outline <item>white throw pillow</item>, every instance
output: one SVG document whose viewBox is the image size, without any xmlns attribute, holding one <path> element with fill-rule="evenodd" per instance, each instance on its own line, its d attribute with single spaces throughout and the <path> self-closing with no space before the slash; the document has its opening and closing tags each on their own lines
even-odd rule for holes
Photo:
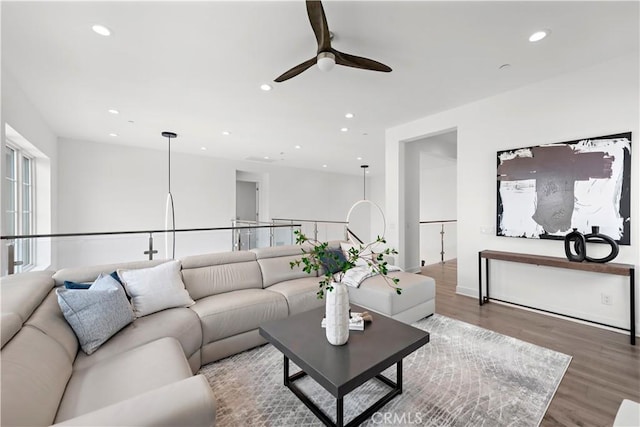
<svg viewBox="0 0 640 427">
<path fill-rule="evenodd" d="M 181 261 L 172 261 L 150 268 L 131 270 L 118 270 L 118 274 L 131 300 L 136 317 L 140 317 L 170 308 L 179 307 L 187 307 L 195 303 L 186 290 L 180 273 Z"/>
</svg>

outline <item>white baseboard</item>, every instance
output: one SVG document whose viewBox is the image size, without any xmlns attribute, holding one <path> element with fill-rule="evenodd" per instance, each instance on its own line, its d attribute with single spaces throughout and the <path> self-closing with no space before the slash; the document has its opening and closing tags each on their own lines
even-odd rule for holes
<svg viewBox="0 0 640 427">
<path fill-rule="evenodd" d="M 630 332 L 609 327 L 580 320 L 541 311 L 498 301 L 493 301 L 490 303 L 505 305 L 523 310 L 545 315 L 552 317 L 577 323 L 619 333 L 628 336 Z M 478 288 L 472 288 L 457 286 L 456 289 L 456 294 L 457 294 L 478 299 Z M 636 323 L 636 337 L 640 337 L 640 325 Z M 604 323 L 608 319 L 602 319 Z M 599 319 L 595 321 L 602 320 Z"/>
<path fill-rule="evenodd" d="M 404 269 L 406 272 L 415 273 L 420 273 L 421 271 L 421 267 L 417 266 L 413 267 L 407 267 Z"/>
<path fill-rule="evenodd" d="M 478 290 L 476 289 L 469 288 L 458 286 L 456 286 L 456 293 L 458 294 L 476 298 L 477 300 L 478 296 Z"/>
</svg>

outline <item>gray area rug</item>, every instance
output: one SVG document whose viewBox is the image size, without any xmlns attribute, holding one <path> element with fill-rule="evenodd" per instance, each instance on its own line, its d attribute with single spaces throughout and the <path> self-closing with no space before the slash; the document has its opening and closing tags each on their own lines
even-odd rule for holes
<svg viewBox="0 0 640 427">
<path fill-rule="evenodd" d="M 362 425 L 369 426 L 395 425 L 462 426 L 538 426 L 571 360 L 570 356 L 440 315 L 435 315 L 412 325 L 430 332 L 430 343 L 405 358 L 403 364 L 403 392 Z M 306 406 L 283 385 L 283 358 L 281 352 L 268 344 L 204 366 L 199 372 L 207 377 L 217 401 L 217 426 L 317 426 L 322 425 Z M 347 395 L 344 400 L 345 424 L 368 407 L 389 390 L 375 378 Z M 335 421 L 335 399 L 308 376 L 295 383 Z M 395 381 L 395 365 L 383 373 Z M 291 373 L 299 370 L 292 364 Z"/>
</svg>

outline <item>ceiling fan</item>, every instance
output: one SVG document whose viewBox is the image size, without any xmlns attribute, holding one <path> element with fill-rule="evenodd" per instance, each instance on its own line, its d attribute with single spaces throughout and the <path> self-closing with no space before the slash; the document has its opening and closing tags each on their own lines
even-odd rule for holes
<svg viewBox="0 0 640 427">
<path fill-rule="evenodd" d="M 321 1 L 313 0 L 306 0 L 307 10 L 310 22 L 317 40 L 318 47 L 316 56 L 290 69 L 275 79 L 275 82 L 282 82 L 296 76 L 316 64 L 322 71 L 328 71 L 332 69 L 335 64 L 374 71 L 389 72 L 393 70 L 386 65 L 373 60 L 344 53 L 336 50 L 331 47 L 331 36 Z"/>
</svg>

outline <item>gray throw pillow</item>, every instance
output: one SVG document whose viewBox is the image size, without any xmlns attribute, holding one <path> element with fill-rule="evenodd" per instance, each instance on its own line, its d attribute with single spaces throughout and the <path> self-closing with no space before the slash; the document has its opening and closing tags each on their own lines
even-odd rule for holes
<svg viewBox="0 0 640 427">
<path fill-rule="evenodd" d="M 65 318 L 74 331 L 84 352 L 90 355 L 112 336 L 134 320 L 133 310 L 127 299 L 124 289 L 113 277 L 101 274 L 88 290 L 57 289 L 57 296 L 59 305 Z"/>
</svg>

